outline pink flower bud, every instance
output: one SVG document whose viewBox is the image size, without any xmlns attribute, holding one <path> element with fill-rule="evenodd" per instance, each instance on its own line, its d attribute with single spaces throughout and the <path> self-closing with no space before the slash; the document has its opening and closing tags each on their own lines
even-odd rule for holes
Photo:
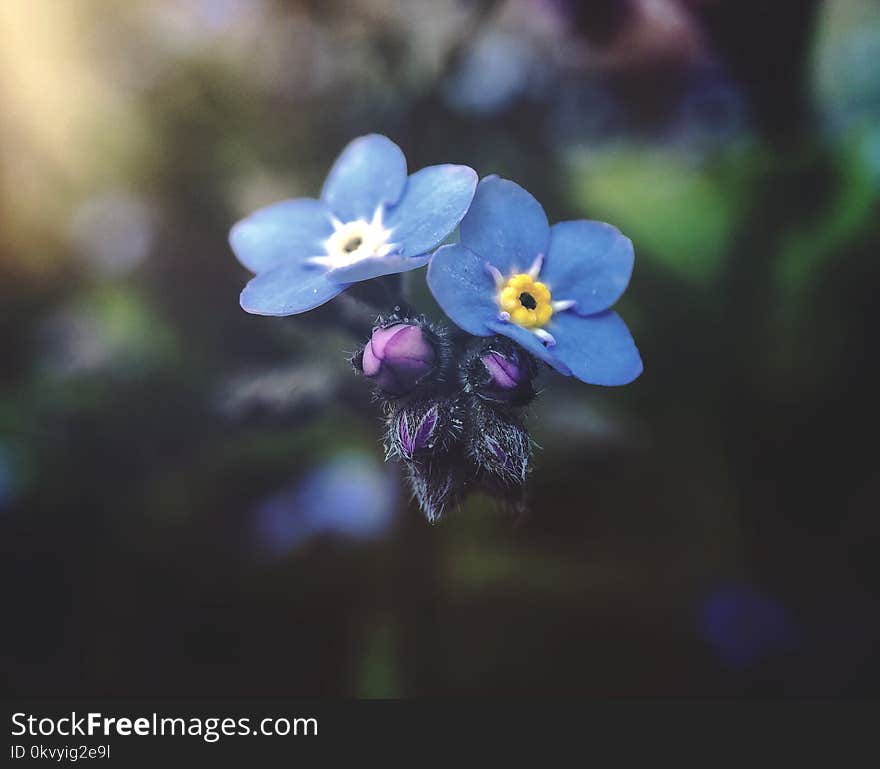
<svg viewBox="0 0 880 769">
<path fill-rule="evenodd" d="M 429 374 L 434 368 L 436 357 L 434 346 L 423 329 L 417 325 L 405 323 L 396 323 L 387 327 L 376 328 L 364 348 L 361 365 L 364 376 L 373 380 L 377 387 L 391 395 L 403 395 L 412 390 L 422 378 Z"/>
</svg>

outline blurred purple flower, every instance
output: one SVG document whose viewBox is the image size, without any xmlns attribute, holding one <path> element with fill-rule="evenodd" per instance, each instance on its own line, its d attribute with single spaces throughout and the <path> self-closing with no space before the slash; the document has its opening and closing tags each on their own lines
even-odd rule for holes
<svg viewBox="0 0 880 769">
<path fill-rule="evenodd" d="M 539 92 L 542 84 L 548 80 L 548 67 L 529 42 L 509 34 L 491 33 L 480 38 L 467 54 L 459 70 L 446 86 L 446 100 L 454 108 L 461 111 L 482 114 L 489 114 L 505 108 L 521 97 L 531 92 Z"/>
<path fill-rule="evenodd" d="M 748 113 L 745 98 L 730 79 L 715 68 L 707 67 L 692 76 L 685 89 L 670 127 L 672 137 L 686 145 L 711 147 L 730 142 L 748 130 Z"/>
<path fill-rule="evenodd" d="M 733 584 L 719 588 L 709 595 L 702 605 L 699 620 L 701 634 L 724 665 L 735 670 L 744 670 L 771 656 L 793 650 L 799 645 L 800 632 L 795 621 L 786 607 L 774 599 L 749 586 Z"/>
<path fill-rule="evenodd" d="M 312 536 L 328 534 L 355 540 L 369 540 L 381 537 L 391 524 L 398 499 L 398 484 L 392 470 L 371 456 L 361 452 L 346 452 L 338 455 L 309 472 L 297 482 L 260 503 L 253 512 L 253 543 L 259 553 L 271 558 L 280 557 L 296 549 Z"/>
</svg>

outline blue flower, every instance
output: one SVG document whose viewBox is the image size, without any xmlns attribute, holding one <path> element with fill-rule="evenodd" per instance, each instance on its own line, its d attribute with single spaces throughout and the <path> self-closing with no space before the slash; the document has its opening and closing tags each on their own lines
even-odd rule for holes
<svg viewBox="0 0 880 769">
<path fill-rule="evenodd" d="M 268 557 L 285 555 L 313 536 L 327 534 L 365 541 L 381 537 L 391 526 L 398 500 L 398 485 L 394 475 L 381 465 L 372 454 L 354 450 L 340 453 L 310 471 L 299 481 L 260 503 L 252 513 L 251 523 L 253 544 L 258 553 Z"/>
<path fill-rule="evenodd" d="M 541 206 L 534 197 L 513 182 L 492 175 L 481 181 L 468 213 L 461 222 L 461 242 L 441 247 L 434 255 L 428 271 L 428 285 L 446 314 L 463 330 L 477 336 L 505 335 L 563 374 L 597 385 L 622 385 L 635 380 L 643 370 L 641 359 L 625 322 L 609 309 L 627 288 L 634 262 L 632 242 L 606 223 L 584 220 L 561 222 L 551 227 Z"/>
<path fill-rule="evenodd" d="M 428 253 L 443 241 L 457 226 L 470 205 L 477 183 L 477 174 L 468 166 L 440 165 L 427 167 L 408 176 L 405 157 L 399 147 L 382 135 L 369 135 L 353 140 L 338 157 L 324 184 L 320 200 L 305 198 L 282 201 L 259 210 L 235 224 L 230 233 L 230 244 L 240 263 L 256 274 L 241 294 L 241 307 L 252 314 L 283 316 L 304 312 L 326 303 L 354 282 L 419 268 L 429 261 Z"/>
</svg>

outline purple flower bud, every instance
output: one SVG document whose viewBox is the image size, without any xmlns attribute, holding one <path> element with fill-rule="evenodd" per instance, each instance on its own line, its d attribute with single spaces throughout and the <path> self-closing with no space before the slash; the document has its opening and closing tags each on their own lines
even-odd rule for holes
<svg viewBox="0 0 880 769">
<path fill-rule="evenodd" d="M 471 431 L 466 452 L 477 471 L 477 475 L 491 488 L 515 489 L 521 488 L 525 481 L 531 455 L 531 439 L 521 422 L 509 413 L 473 401 L 470 410 Z"/>
<path fill-rule="evenodd" d="M 446 454 L 424 463 L 408 463 L 406 467 L 408 481 L 414 497 L 429 522 L 436 523 L 447 513 L 457 508 L 461 503 L 465 493 L 464 482 L 465 474 L 464 469 L 459 464 L 457 457 Z"/>
<path fill-rule="evenodd" d="M 405 461 L 429 459 L 446 452 L 460 437 L 463 413 L 458 399 L 438 399 L 427 398 L 413 400 L 396 408 L 389 414 L 386 424 L 386 452 L 388 457 L 395 457 Z"/>
<path fill-rule="evenodd" d="M 483 399 L 512 406 L 521 406 L 529 402 L 534 396 L 532 381 L 535 374 L 535 365 L 528 353 L 513 345 L 497 339 L 482 345 L 463 367 L 466 390 L 473 392 Z"/>
<path fill-rule="evenodd" d="M 486 368 L 491 378 L 489 388 L 505 391 L 516 389 L 521 383 L 524 377 L 524 373 L 519 359 L 512 360 L 494 351 L 489 351 L 481 356 L 481 361 Z"/>
<path fill-rule="evenodd" d="M 437 397 L 435 392 L 423 397 L 418 397 L 394 404 L 387 417 L 385 438 L 386 458 L 399 460 L 404 466 L 413 495 L 428 520 L 434 522 L 459 505 L 464 495 L 466 482 L 474 473 L 460 450 L 466 412 L 465 406 L 459 397 Z"/>
<path fill-rule="evenodd" d="M 407 413 L 402 412 L 397 424 L 398 437 L 399 443 L 405 455 L 411 456 L 424 449 L 431 447 L 438 422 L 438 408 L 436 403 L 421 417 L 417 424 L 410 424 Z"/>
<path fill-rule="evenodd" d="M 402 395 L 408 393 L 426 376 L 434 369 L 436 357 L 435 348 L 422 326 L 401 322 L 385 327 L 377 327 L 364 348 L 361 363 L 363 374 L 374 381 L 377 387 L 390 395 Z"/>
</svg>

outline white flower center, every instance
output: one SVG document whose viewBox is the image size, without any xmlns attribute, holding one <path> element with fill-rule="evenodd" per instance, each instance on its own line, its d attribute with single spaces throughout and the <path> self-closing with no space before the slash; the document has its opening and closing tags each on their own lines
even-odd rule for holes
<svg viewBox="0 0 880 769">
<path fill-rule="evenodd" d="M 310 261 L 331 270 L 350 266 L 370 257 L 382 257 L 390 253 L 396 244 L 388 242 L 392 232 L 384 227 L 382 221 L 382 208 L 378 207 L 371 221 L 360 219 L 344 223 L 334 218 L 332 222 L 335 230 L 324 243 L 326 255 L 313 257 Z"/>
</svg>

